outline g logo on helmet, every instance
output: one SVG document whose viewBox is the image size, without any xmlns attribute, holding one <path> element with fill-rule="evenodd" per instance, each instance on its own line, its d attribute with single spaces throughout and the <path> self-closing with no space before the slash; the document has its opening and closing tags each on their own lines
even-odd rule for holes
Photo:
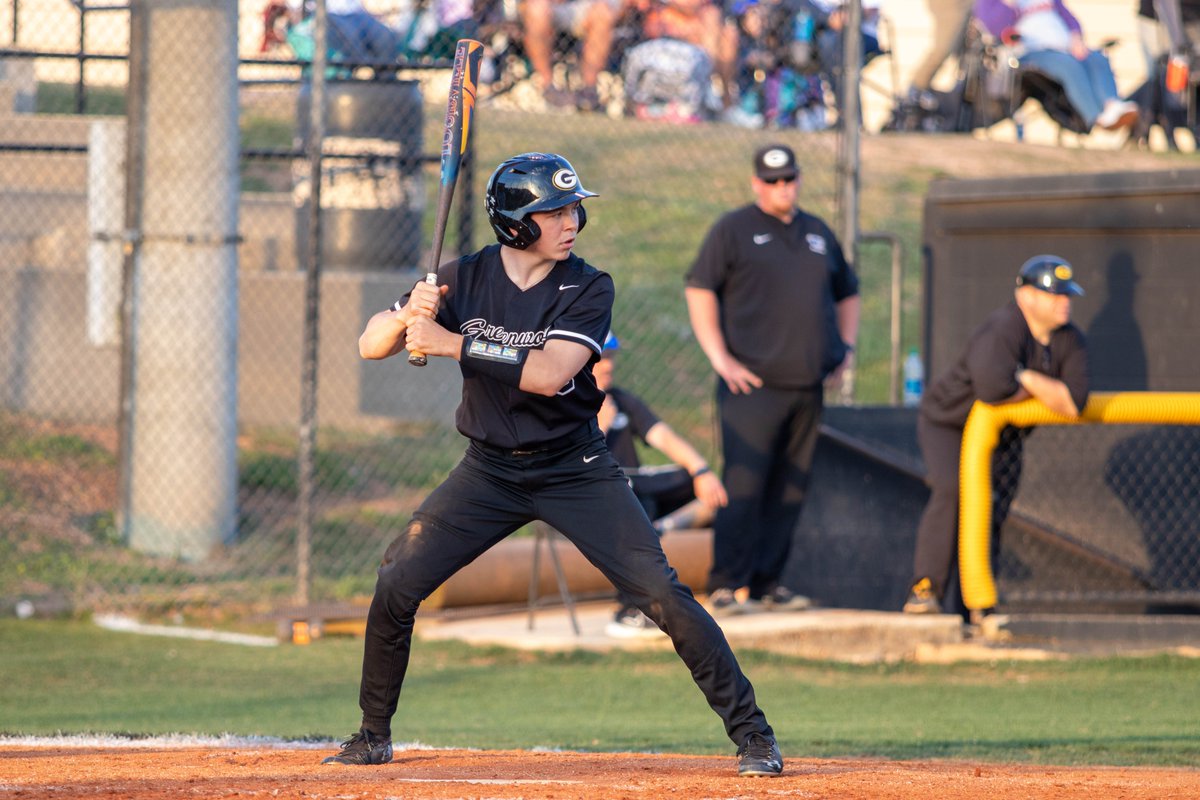
<svg viewBox="0 0 1200 800">
<path fill-rule="evenodd" d="M 1059 280 L 1066 281 L 1072 279 L 1073 273 L 1070 267 L 1065 264 L 1058 264 L 1054 270 L 1054 276 Z"/>
<path fill-rule="evenodd" d="M 577 188 L 579 182 L 575 173 L 568 169 L 563 168 L 555 172 L 551 179 L 553 186 L 560 190 L 567 191 L 571 191 Z"/>
</svg>

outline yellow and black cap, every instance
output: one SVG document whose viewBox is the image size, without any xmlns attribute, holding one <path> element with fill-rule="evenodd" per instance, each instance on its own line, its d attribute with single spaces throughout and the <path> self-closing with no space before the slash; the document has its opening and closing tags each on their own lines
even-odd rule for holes
<svg viewBox="0 0 1200 800">
<path fill-rule="evenodd" d="M 1085 292 L 1074 280 L 1073 268 L 1069 262 L 1057 256 L 1047 254 L 1035 256 L 1026 261 L 1021 268 L 1016 280 L 1017 287 L 1028 285 L 1052 294 L 1082 296 Z"/>
</svg>

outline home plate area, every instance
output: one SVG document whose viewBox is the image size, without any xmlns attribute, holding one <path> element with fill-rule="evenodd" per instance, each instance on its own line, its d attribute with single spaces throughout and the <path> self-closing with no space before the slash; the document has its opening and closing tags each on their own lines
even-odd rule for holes
<svg viewBox="0 0 1200 800">
<path fill-rule="evenodd" d="M 72 737 L 60 739 L 0 739 L 0 798 L 130 798 L 136 800 L 245 797 L 345 800 L 496 798 L 508 800 L 576 800 L 660 798 L 869 798 L 879 800 L 932 796 L 944 799 L 1018 797 L 1034 800 L 1111 797 L 1127 800 L 1195 797 L 1200 771 L 1179 768 L 1103 767 L 1063 767 L 956 761 L 893 761 L 788 757 L 783 777 L 750 779 L 737 777 L 734 755 L 694 756 L 668 754 L 436 750 L 413 745 L 399 746 L 392 763 L 374 768 L 319 764 L 322 756 L 336 749 L 336 743 L 272 743 L 223 740 L 221 746 L 197 745 L 178 740 L 85 741 Z"/>
</svg>

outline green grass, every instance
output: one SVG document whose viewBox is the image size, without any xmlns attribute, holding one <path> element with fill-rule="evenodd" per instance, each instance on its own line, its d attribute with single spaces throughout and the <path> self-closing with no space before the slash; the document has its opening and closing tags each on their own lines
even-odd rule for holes
<svg viewBox="0 0 1200 800">
<path fill-rule="evenodd" d="M 0 459 L 39 461 L 59 463 L 69 460 L 83 466 L 100 467 L 111 466 L 116 463 L 113 455 L 102 447 L 78 435 L 53 433 L 49 434 L 33 433 L 16 423 L 7 415 L 0 418 Z"/>
<path fill-rule="evenodd" d="M 1166 656 L 1062 662 L 868 666 L 833 665 L 749 652 L 740 656 L 787 754 L 812 757 L 965 758 L 1028 763 L 1200 766 L 1200 741 L 1195 736 L 1195 720 L 1200 717 L 1200 660 Z M 360 640 L 328 638 L 308 647 L 259 648 L 109 633 L 82 622 L 0 620 L 0 725 L 10 734 L 113 732 L 136 734 L 189 733 L 338 738 L 356 727 Z M 537 654 L 418 641 L 395 726 L 395 739 L 439 746 L 491 748 L 555 747 L 604 751 L 731 752 L 718 722 L 673 654 Z"/>
<path fill-rule="evenodd" d="M 0 471 L 0 508 L 6 507 L 14 510 L 24 508 L 26 501 L 19 487 L 15 486 L 9 476 Z"/>
<path fill-rule="evenodd" d="M 39 82 L 35 102 L 36 112 L 46 114 L 76 114 L 77 94 L 77 85 L 73 83 L 57 83 Z M 91 115 L 125 115 L 125 92 L 123 88 L 93 86 L 85 86 L 83 95 L 84 113 Z"/>
</svg>

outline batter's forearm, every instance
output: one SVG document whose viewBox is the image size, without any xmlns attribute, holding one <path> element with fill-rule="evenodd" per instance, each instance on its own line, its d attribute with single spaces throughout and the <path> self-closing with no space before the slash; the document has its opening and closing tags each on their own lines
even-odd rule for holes
<svg viewBox="0 0 1200 800">
<path fill-rule="evenodd" d="M 518 387 L 523 391 L 549 397 L 554 396 L 583 369 L 592 353 L 586 346 L 558 339 L 551 339 L 542 350 L 530 350 L 525 360 Z"/>
<path fill-rule="evenodd" d="M 364 359 L 377 360 L 392 356 L 404 350 L 406 343 L 406 325 L 401 313 L 393 310 L 376 313 L 371 317 L 358 342 L 360 355 Z"/>
</svg>

